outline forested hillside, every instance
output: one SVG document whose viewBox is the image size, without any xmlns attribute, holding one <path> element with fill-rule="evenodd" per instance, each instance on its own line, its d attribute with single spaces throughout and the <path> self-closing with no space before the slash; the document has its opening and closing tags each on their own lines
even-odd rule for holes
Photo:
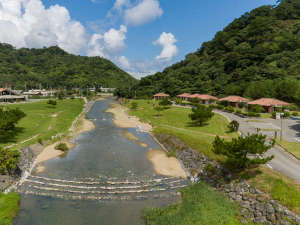
<svg viewBox="0 0 300 225">
<path fill-rule="evenodd" d="M 108 60 L 98 57 L 91 57 L 77 56 L 69 54 L 58 47 L 52 47 L 40 49 L 29 49 L 23 48 L 18 50 L 7 44 L 0 44 L 0 87 L 7 85 L 20 89 L 24 88 L 25 84 L 29 88 L 39 87 L 40 83 L 45 88 L 50 87 L 55 88 L 88 87 L 96 86 L 111 87 L 126 87 L 135 83 L 135 79 Z"/>
<path fill-rule="evenodd" d="M 163 91 L 173 95 L 184 92 L 210 93 L 219 96 L 233 94 L 242 95 L 253 98 L 266 97 L 276 97 L 288 101 L 300 101 L 300 0 L 283 0 L 279 5 L 273 6 L 263 6 L 245 14 L 228 25 L 224 30 L 217 33 L 212 41 L 204 43 L 200 49 L 193 53 L 186 56 L 185 60 L 173 65 L 154 75 L 143 78 L 136 87 L 137 94 L 141 96 L 146 95 L 150 95 L 156 92 Z M 123 94 L 131 95 L 134 93 L 125 93 L 123 89 Z"/>
</svg>

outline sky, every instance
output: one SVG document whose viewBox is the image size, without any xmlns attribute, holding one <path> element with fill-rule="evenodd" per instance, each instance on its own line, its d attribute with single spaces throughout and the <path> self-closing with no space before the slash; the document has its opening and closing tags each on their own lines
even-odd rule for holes
<svg viewBox="0 0 300 225">
<path fill-rule="evenodd" d="M 217 32 L 221 30 L 236 18 L 253 9 L 263 5 L 274 5 L 277 0 L 151 0 L 0 0 L 0 42 L 11 44 L 17 48 L 27 47 L 32 48 L 40 48 L 56 45 L 68 52 L 76 55 L 99 56 L 109 59 L 121 68 L 138 79 L 144 76 L 157 72 L 174 63 L 184 59 L 186 55 L 199 49 L 203 42 L 211 40 Z"/>
</svg>

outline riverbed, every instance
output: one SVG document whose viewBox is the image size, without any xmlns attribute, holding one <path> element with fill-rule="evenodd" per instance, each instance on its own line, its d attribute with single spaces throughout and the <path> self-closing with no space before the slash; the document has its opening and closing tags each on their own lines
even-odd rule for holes
<svg viewBox="0 0 300 225">
<path fill-rule="evenodd" d="M 149 207 L 161 207 L 177 201 L 179 197 L 177 192 L 180 187 L 187 185 L 187 181 L 181 178 L 158 175 L 147 157 L 148 152 L 154 149 L 159 151 L 160 147 L 150 135 L 133 128 L 123 128 L 116 126 L 113 122 L 113 115 L 105 111 L 114 100 L 106 99 L 95 103 L 87 114 L 87 118 L 95 124 L 95 129 L 81 134 L 73 139 L 77 146 L 64 156 L 52 159 L 44 163 L 45 169 L 40 173 L 33 173 L 19 189 L 21 196 L 21 207 L 19 215 L 14 221 L 14 225 L 137 225 L 144 224 L 142 217 L 142 209 Z M 132 133 L 139 141 L 130 140 L 124 133 Z"/>
</svg>

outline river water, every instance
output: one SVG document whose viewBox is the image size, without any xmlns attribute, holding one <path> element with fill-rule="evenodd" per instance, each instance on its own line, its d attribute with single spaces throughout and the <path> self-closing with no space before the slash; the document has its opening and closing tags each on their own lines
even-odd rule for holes
<svg viewBox="0 0 300 225">
<path fill-rule="evenodd" d="M 113 116 L 105 111 L 113 100 L 97 101 L 87 114 L 87 118 L 93 121 L 97 127 L 93 130 L 82 134 L 73 140 L 77 145 L 66 156 L 50 160 L 45 163 L 46 170 L 38 174 L 32 174 L 19 189 L 21 196 L 21 206 L 19 214 L 14 221 L 14 225 L 139 225 L 144 224 L 142 217 L 142 209 L 149 207 L 161 207 L 178 200 L 177 189 L 187 184 L 187 181 L 178 178 L 164 177 L 156 174 L 146 156 L 149 149 L 160 149 L 159 145 L 148 134 L 140 132 L 134 128 L 124 129 L 115 126 L 112 120 Z M 141 142 L 146 143 L 148 147 L 142 147 L 139 143 L 130 141 L 123 135 L 124 131 L 131 132 L 139 138 Z"/>
</svg>

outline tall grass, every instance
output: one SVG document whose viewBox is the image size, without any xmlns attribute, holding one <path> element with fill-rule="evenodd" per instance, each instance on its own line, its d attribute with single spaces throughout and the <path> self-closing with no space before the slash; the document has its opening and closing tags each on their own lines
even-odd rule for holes
<svg viewBox="0 0 300 225">
<path fill-rule="evenodd" d="M 11 225 L 12 223 L 12 219 L 17 216 L 17 215 L 19 208 L 19 203 L 20 199 L 19 194 L 15 193 L 10 193 L 6 194 L 0 193 L 0 225 Z"/>
<path fill-rule="evenodd" d="M 144 210 L 143 215 L 146 221 L 147 225 L 217 225 L 234 225 L 241 224 L 238 219 L 238 211 L 236 207 L 232 204 L 229 201 L 226 197 L 219 193 L 215 191 L 205 183 L 201 182 L 188 187 L 181 190 L 183 198 L 181 202 L 177 204 L 172 205 L 164 209 L 157 208 Z"/>
</svg>

